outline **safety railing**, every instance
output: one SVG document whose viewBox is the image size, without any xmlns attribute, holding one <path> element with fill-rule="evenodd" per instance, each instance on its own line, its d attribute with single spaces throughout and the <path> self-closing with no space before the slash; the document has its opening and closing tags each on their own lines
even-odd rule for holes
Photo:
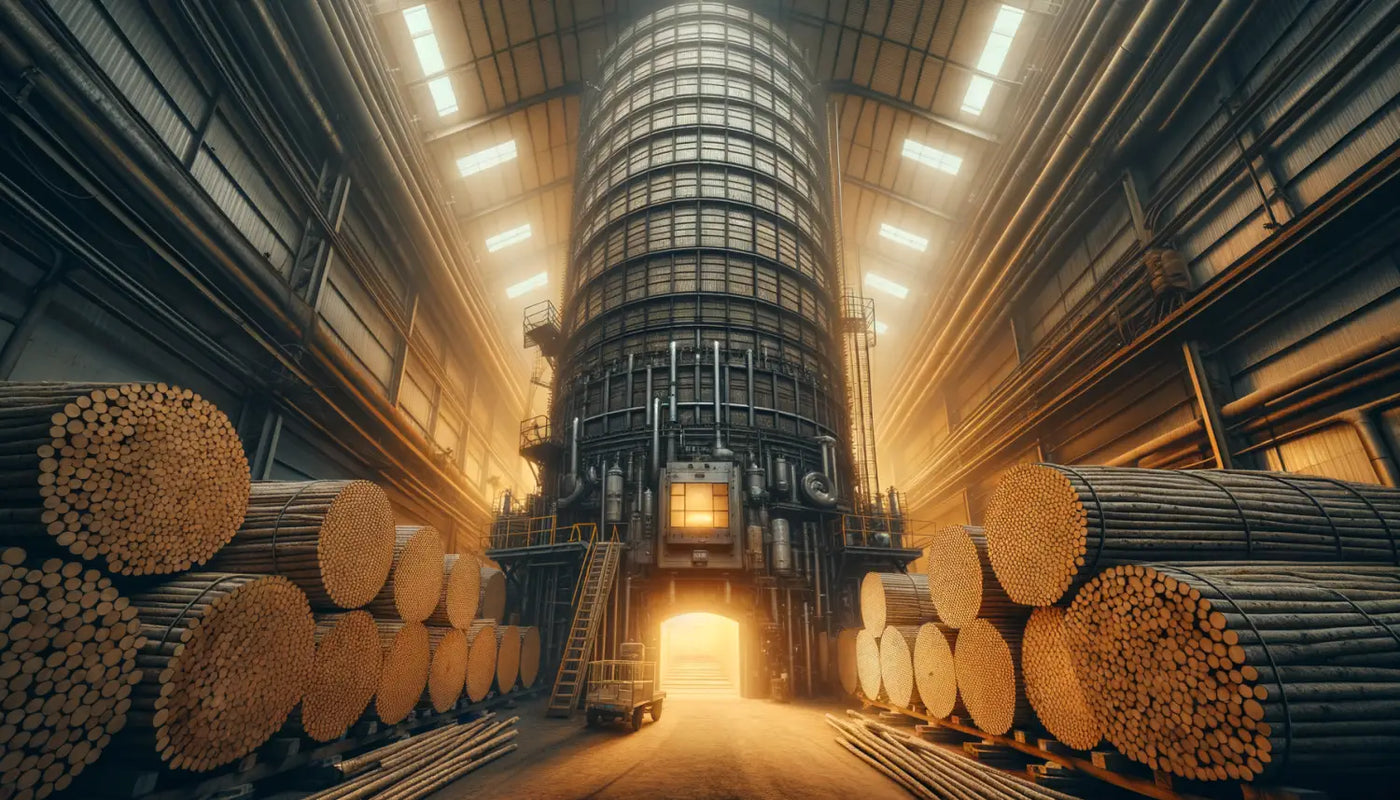
<svg viewBox="0 0 1400 800">
<path fill-rule="evenodd" d="M 540 547 L 579 543 L 590 544 L 599 539 L 599 524 L 594 522 L 574 523 L 562 526 L 557 524 L 557 515 L 537 516 L 500 516 L 492 525 L 491 531 L 483 538 L 482 545 L 485 550 L 497 550 Z M 605 536 L 604 541 L 621 541 L 621 536 L 618 527 L 613 525 Z"/>
</svg>

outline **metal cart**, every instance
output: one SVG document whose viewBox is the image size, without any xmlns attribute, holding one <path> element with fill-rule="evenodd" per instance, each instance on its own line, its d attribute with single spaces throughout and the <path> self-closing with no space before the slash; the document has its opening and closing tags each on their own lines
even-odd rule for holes
<svg viewBox="0 0 1400 800">
<path fill-rule="evenodd" d="M 595 726 L 607 721 L 626 720 L 634 732 L 641 728 L 644 715 L 649 712 L 653 721 L 660 720 L 665 693 L 656 690 L 657 663 L 650 661 L 618 660 L 604 660 L 589 662 L 586 701 L 586 718 L 588 726 Z"/>
</svg>

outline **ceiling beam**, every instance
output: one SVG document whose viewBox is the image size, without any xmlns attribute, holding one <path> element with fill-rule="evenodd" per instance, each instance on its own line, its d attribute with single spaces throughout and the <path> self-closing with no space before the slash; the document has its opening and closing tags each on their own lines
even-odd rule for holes
<svg viewBox="0 0 1400 800">
<path fill-rule="evenodd" d="M 863 190 L 869 191 L 937 218 L 949 222 L 957 222 L 958 218 L 954 215 L 944 211 L 919 202 L 880 185 L 852 176 L 847 175 L 842 178 L 843 182 L 847 183 Z"/>
<path fill-rule="evenodd" d="M 999 136 L 993 132 L 970 125 L 917 106 L 901 99 L 846 80 L 833 80 L 825 83 L 824 88 L 831 93 L 858 97 L 886 105 L 914 116 L 928 122 L 989 143 L 999 143 Z"/>
<path fill-rule="evenodd" d="M 572 185 L 573 175 L 567 175 L 550 182 L 511 196 L 500 202 L 488 207 L 480 209 L 472 209 L 457 216 L 457 220 L 463 224 L 477 221 L 488 216 L 510 208 L 518 204 L 563 187 Z"/>
<path fill-rule="evenodd" d="M 536 105 L 557 99 L 581 94 L 585 85 L 581 83 L 568 83 L 541 93 L 525 97 L 480 116 L 433 131 L 426 132 L 425 139 L 428 143 L 439 141 L 524 111 Z"/>
</svg>

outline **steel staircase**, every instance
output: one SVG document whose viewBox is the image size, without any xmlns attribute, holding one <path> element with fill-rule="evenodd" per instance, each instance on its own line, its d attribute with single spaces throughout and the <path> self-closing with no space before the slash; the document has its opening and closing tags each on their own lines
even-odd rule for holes
<svg viewBox="0 0 1400 800">
<path fill-rule="evenodd" d="M 575 598 L 573 620 L 547 708 L 547 717 L 570 717 L 576 708 L 586 680 L 587 658 L 592 651 L 621 558 L 623 544 L 615 541 L 596 541 L 591 544 L 581 572 Z"/>
</svg>

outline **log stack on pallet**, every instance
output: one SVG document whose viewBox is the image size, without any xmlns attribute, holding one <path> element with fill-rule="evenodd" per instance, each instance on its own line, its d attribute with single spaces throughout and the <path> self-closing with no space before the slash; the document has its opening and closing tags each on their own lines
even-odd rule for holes
<svg viewBox="0 0 1400 800">
<path fill-rule="evenodd" d="M 1291 474 L 1024 465 L 1008 472 L 990 499 L 986 529 L 940 530 L 931 541 L 929 588 L 939 621 L 922 625 L 913 647 L 917 692 L 926 719 L 952 712 L 932 663 L 948 660 L 934 633 L 951 646 L 959 698 L 979 730 L 998 734 L 1039 721 L 1065 751 L 1096 748 L 1104 738 L 1124 756 L 1166 776 L 1208 781 L 1319 781 L 1395 775 L 1400 754 L 1400 603 L 1400 489 Z"/>
<path fill-rule="evenodd" d="M 363 718 L 404 719 L 428 689 L 433 710 L 451 711 L 465 694 L 479 702 L 490 690 L 499 668 L 498 649 L 507 651 L 510 675 L 499 691 L 534 681 L 540 663 L 536 629 L 503 628 L 506 647 L 498 648 L 494 619 L 505 616 L 504 575 L 470 555 L 445 554 L 438 532 L 424 526 L 395 527 L 385 491 L 368 481 L 252 482 L 239 439 L 225 415 L 194 392 L 162 384 L 0 383 L 0 693 L 7 711 L 0 724 L 0 796 L 32 800 L 64 790 L 86 770 L 84 795 L 161 765 L 195 774 L 241 761 L 280 730 L 318 742 L 335 741 Z M 425 759 L 386 796 L 421 797 L 463 770 L 508 751 L 499 728 L 475 727 L 438 758 Z M 113 586 L 112 576 L 165 576 Z M 91 563 L 50 557 L 63 550 Z M 98 759 L 114 749 L 123 759 Z"/>
</svg>

